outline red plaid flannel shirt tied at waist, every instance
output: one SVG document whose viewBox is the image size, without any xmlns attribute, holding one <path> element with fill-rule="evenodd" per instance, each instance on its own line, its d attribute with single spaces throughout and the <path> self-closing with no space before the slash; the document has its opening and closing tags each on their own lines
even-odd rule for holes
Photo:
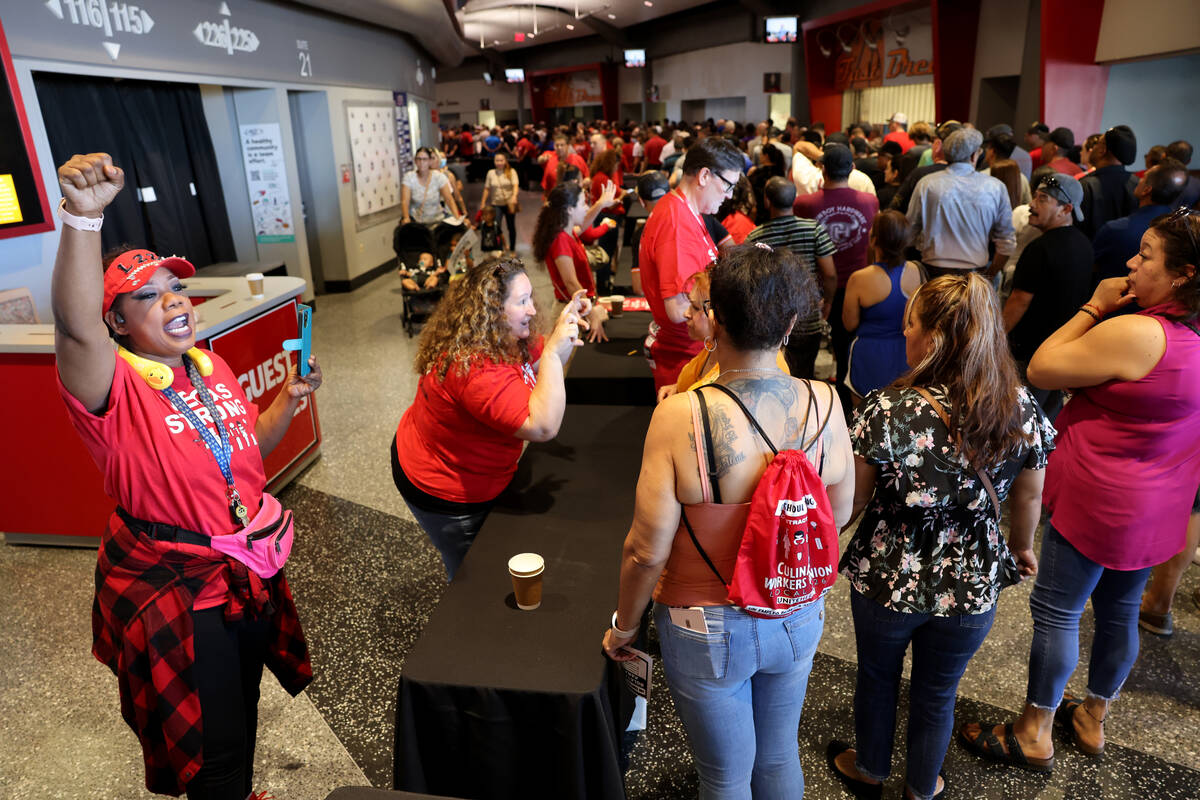
<svg viewBox="0 0 1200 800">
<path fill-rule="evenodd" d="M 226 620 L 267 617 L 270 621 L 266 665 L 290 694 L 296 695 L 308 685 L 313 675 L 307 646 L 288 583 L 282 571 L 266 582 L 239 562 L 205 546 L 160 541 L 130 530 L 114 511 L 102 541 L 98 557 L 93 618 L 93 654 L 118 677 L 122 715 L 142 743 L 148 791 L 178 796 L 203 765 L 201 708 L 192 671 L 194 660 L 193 624 L 190 614 L 194 597 L 207 582 L 224 577 L 229 588 L 225 608 Z"/>
</svg>

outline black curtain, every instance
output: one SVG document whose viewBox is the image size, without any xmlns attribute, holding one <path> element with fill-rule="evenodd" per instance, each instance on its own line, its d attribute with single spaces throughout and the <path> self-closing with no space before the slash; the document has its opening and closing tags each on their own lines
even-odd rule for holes
<svg viewBox="0 0 1200 800">
<path fill-rule="evenodd" d="M 163 255 L 176 254 L 187 258 L 199 268 L 216 262 L 237 260 L 226 212 L 215 155 L 204 116 L 199 88 L 194 85 L 35 73 L 35 86 L 54 160 L 59 165 L 77 153 L 106 152 L 126 171 L 126 187 L 106 211 L 102 237 L 104 250 L 123 244 L 145 247 Z M 138 189 L 152 188 L 156 198 L 150 202 L 138 202 Z"/>
</svg>

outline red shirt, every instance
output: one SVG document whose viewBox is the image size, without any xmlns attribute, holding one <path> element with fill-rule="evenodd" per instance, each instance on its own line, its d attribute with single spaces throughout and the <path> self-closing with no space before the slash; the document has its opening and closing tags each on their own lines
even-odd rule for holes
<svg viewBox="0 0 1200 800">
<path fill-rule="evenodd" d="M 435 371 L 421 375 L 415 400 L 400 419 L 396 436 L 398 458 L 405 474 L 414 485 L 431 496 L 458 503 L 488 502 L 501 493 L 515 473 L 523 442 L 514 435 L 529 417 L 529 398 L 537 382 L 532 363 L 504 364 L 479 356 L 466 372 L 453 365 L 439 382 Z M 540 357 L 542 341 L 531 347 L 531 363 Z"/>
<path fill-rule="evenodd" d="M 644 152 L 647 166 L 654 167 L 661 167 L 661 151 L 666 145 L 666 140 L 656 134 L 647 141 L 644 146 Z"/>
<path fill-rule="evenodd" d="M 1084 171 L 1081 167 L 1065 157 L 1059 156 L 1049 162 L 1049 166 L 1059 173 L 1075 177 L 1079 176 Z"/>
<path fill-rule="evenodd" d="M 898 130 L 887 133 L 884 138 L 885 141 L 895 141 L 902 147 L 902 151 L 906 153 L 915 144 L 909 136 L 906 130 Z"/>
<path fill-rule="evenodd" d="M 1030 155 L 1034 169 L 1042 165 L 1042 147 L 1039 147 L 1030 151 Z"/>
<path fill-rule="evenodd" d="M 526 137 L 522 137 L 517 143 L 515 155 L 517 160 L 524 160 L 537 147 Z"/>
<path fill-rule="evenodd" d="M 845 187 L 833 189 L 826 189 L 798 197 L 793 206 L 796 217 L 816 220 L 823 226 L 836 247 L 833 257 L 836 270 L 838 288 L 844 288 L 853 272 L 868 265 L 868 251 L 870 227 L 879 210 L 879 201 L 875 195 Z"/>
<path fill-rule="evenodd" d="M 686 281 L 694 274 L 705 270 L 717 257 L 718 251 L 697 213 L 691 209 L 679 191 L 675 189 L 659 201 L 645 224 L 639 249 L 639 265 L 643 290 L 655 321 L 662 327 L 656 340 L 668 349 L 695 352 L 699 345 L 688 336 L 686 322 L 672 322 L 666 314 L 665 299 L 685 292 Z"/>
<path fill-rule="evenodd" d="M 623 176 L 619 170 L 612 176 L 600 172 L 595 173 L 592 177 L 592 182 L 590 186 L 590 200 L 593 204 L 599 200 L 605 186 L 610 183 L 615 183 L 619 193 L 623 184 Z M 609 215 L 618 216 L 625 214 L 624 206 L 618 202 L 604 209 Z"/>
<path fill-rule="evenodd" d="M 630 141 L 623 144 L 621 154 L 621 159 L 622 169 L 627 172 L 631 172 L 635 168 L 634 157 L 634 143 Z"/>
<path fill-rule="evenodd" d="M 735 211 L 721 221 L 735 244 L 742 244 L 749 232 L 753 230 L 756 226 L 752 219 L 740 212 Z"/>
<path fill-rule="evenodd" d="M 559 161 L 556 151 L 551 151 L 545 165 L 543 177 L 541 182 L 544 192 L 549 193 L 557 183 L 557 169 Z M 589 171 L 586 162 L 575 151 L 569 151 L 566 163 L 578 167 L 583 178 L 589 177 Z"/>
<path fill-rule="evenodd" d="M 118 356 L 107 408 L 97 416 L 90 413 L 57 381 L 72 423 L 104 477 L 104 492 L 137 519 L 173 525 L 211 536 L 236 532 L 227 501 L 227 486 L 215 460 L 201 438 L 162 392 L 151 388 L 124 359 Z M 266 479 L 254 428 L 259 414 L 258 406 L 250 402 L 226 362 L 210 352 L 214 373 L 204 379 L 228 430 L 232 449 L 231 466 L 237 490 L 252 515 L 260 506 Z M 181 366 L 174 368 L 173 387 L 216 436 L 207 412 Z"/>
<path fill-rule="evenodd" d="M 594 280 L 583 245 L 575 236 L 562 230 L 552 242 L 546 253 L 546 263 L 554 288 L 556 301 L 565 302 L 571 299 L 571 293 L 567 290 L 555 260 L 561 256 L 569 256 L 574 263 L 575 275 L 580 286 L 586 290 L 589 297 L 594 297 L 596 293 Z"/>
<path fill-rule="evenodd" d="M 463 132 L 459 138 L 459 153 L 468 157 L 474 156 L 474 142 L 473 135 L 469 132 Z"/>
</svg>

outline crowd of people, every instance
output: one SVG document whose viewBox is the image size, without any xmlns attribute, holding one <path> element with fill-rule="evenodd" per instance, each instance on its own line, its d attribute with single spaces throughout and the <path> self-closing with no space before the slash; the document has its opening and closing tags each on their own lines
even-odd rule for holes
<svg viewBox="0 0 1200 800">
<path fill-rule="evenodd" d="M 416 352 L 417 394 L 397 424 L 389 455 L 396 487 L 453 577 L 529 442 L 555 438 L 567 410 L 565 376 L 573 351 L 606 338 L 604 305 L 622 244 L 632 246 L 631 290 L 645 296 L 652 320 L 643 347 L 657 394 L 604 652 L 622 661 L 646 618 L 654 619 L 669 687 L 694 753 L 702 798 L 801 797 L 805 788 L 796 741 L 808 676 L 823 629 L 826 584 L 813 591 L 805 561 L 795 574 L 758 574 L 745 543 L 762 528 L 761 495 L 783 475 L 809 481 L 796 513 L 811 514 L 813 530 L 786 537 L 787 559 L 806 558 L 820 532 L 851 532 L 835 569 L 848 581 L 858 654 L 852 742 L 830 741 L 827 763 L 853 796 L 878 797 L 890 771 L 904 652 L 913 647 L 905 794 L 919 800 L 941 796 L 958 681 L 991 628 L 1000 591 L 1031 578 L 1033 634 L 1024 711 L 1011 723 L 970 722 L 957 730 L 964 746 L 989 759 L 1043 772 L 1052 769 L 1055 722 L 1089 755 L 1104 750 L 1104 722 L 1138 655 L 1138 626 L 1170 636 L 1173 593 L 1200 537 L 1200 326 L 1200 182 L 1186 171 L 1192 147 L 1180 140 L 1149 151 L 1144 172 L 1128 172 L 1138 150 L 1133 130 L 1119 125 L 1076 144 L 1073 131 L 1033 124 L 1019 145 L 1010 126 L 913 122 L 898 112 L 886 123 L 827 133 L 821 124 L 604 124 L 445 131 L 441 151 L 422 147 L 402 184 L 402 222 L 433 226 L 466 217 L 463 162 L 488 165 L 478 216 L 502 242 L 501 253 L 452 276 L 427 253 L 405 281 L 446 290 L 424 327 Z M 60 388 L 69 413 L 120 506 L 106 531 L 97 574 L 96 655 L 116 672 L 146 754 L 148 787 L 195 798 L 245 797 L 251 788 L 258 683 L 265 663 L 295 692 L 312 677 L 287 579 L 215 544 L 281 522 L 278 504 L 265 493 L 261 456 L 280 440 L 298 402 L 322 383 L 316 362 L 259 415 L 218 356 L 195 349 L 194 312 L 178 281 L 194 271 L 186 260 L 136 250 L 113 255 L 100 281 L 99 223 L 124 174 L 102 153 L 62 165 L 64 230 L 53 282 Z M 1090 599 L 1097 616 L 1085 698 L 1064 693 L 1080 655 L 1079 618 Z M 514 255 L 522 189 L 541 189 L 529 267 Z M 781 607 L 756 610 L 733 601 L 738 575 L 782 589 Z M 556 297 L 543 333 L 528 269 L 546 270 Z M 174 405 L 202 437 L 173 437 L 161 419 Z M 153 661 L 180 677 L 170 696 L 141 673 Z M 833 382 L 817 380 L 815 364 L 827 338 L 837 368 Z M 214 393 L 247 409 L 240 420 L 211 407 Z M 164 632 L 193 642 L 194 650 L 159 652 Z M 155 627 L 139 616 L 147 598 L 158 606 Z M 1044 507 L 1048 510 L 1038 553 L 1034 540 Z M 251 445 L 229 448 L 229 430 Z"/>
</svg>

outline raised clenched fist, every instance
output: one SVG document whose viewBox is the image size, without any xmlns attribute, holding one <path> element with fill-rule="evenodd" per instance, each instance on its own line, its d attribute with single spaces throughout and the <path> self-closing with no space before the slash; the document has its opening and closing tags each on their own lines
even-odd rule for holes
<svg viewBox="0 0 1200 800">
<path fill-rule="evenodd" d="M 125 178 L 123 170 L 113 164 L 111 156 L 105 153 L 93 153 L 85 155 L 75 155 L 58 169 L 59 184 L 66 202 L 66 211 L 79 216 L 99 217 L 124 186 Z"/>
</svg>

